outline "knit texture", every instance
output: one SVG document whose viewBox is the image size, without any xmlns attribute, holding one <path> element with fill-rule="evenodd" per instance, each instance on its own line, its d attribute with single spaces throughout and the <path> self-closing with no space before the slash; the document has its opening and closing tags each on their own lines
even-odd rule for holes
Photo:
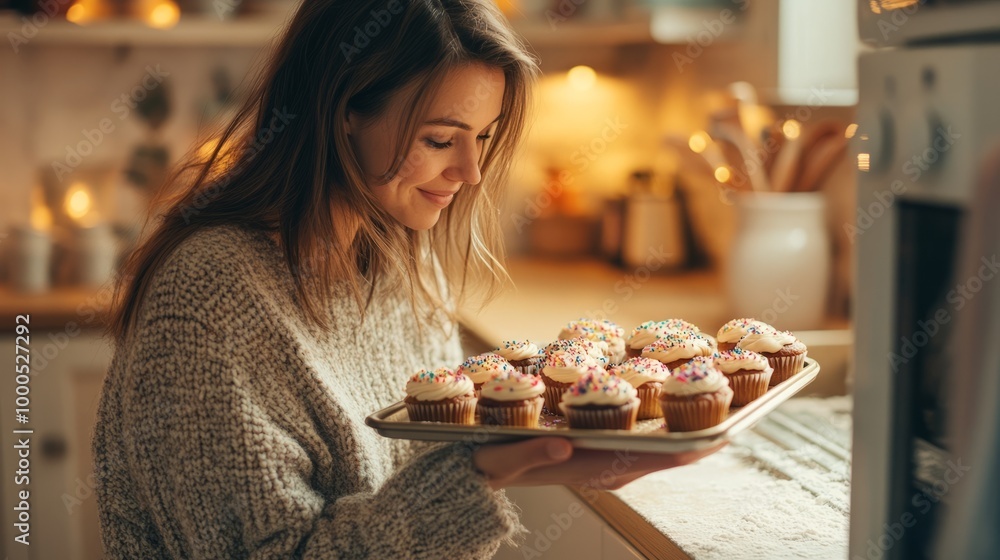
<svg viewBox="0 0 1000 560">
<path fill-rule="evenodd" d="M 420 445 L 383 438 L 364 424 L 365 416 L 402 398 L 407 376 L 421 367 L 456 366 L 463 358 L 457 332 L 449 336 L 425 328 L 421 336 L 409 301 L 400 293 L 375 295 L 364 322 L 349 289 L 340 285 L 326 309 L 332 328 L 327 332 L 310 325 L 303 314 L 279 246 L 265 234 L 230 226 L 206 228 L 184 241 L 157 272 L 127 340 L 117 348 L 104 385 L 93 442 L 102 537 L 108 559 L 207 558 L 490 558 L 502 541 L 523 531 L 513 507 L 502 492 L 493 492 L 472 465 L 471 452 L 465 444 Z"/>
</svg>

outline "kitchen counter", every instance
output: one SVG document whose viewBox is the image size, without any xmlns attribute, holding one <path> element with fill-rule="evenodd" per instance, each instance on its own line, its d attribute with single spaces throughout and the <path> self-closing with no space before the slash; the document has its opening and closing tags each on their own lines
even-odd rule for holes
<svg viewBox="0 0 1000 560">
<path fill-rule="evenodd" d="M 828 395 L 845 394 L 846 361 L 852 338 L 845 322 L 831 321 L 832 330 L 796 333 L 810 346 L 810 353 L 824 368 L 810 390 L 828 397 L 791 399 L 751 430 L 737 436 L 727 448 L 692 465 L 652 474 L 615 491 L 572 490 L 571 500 L 587 506 L 639 553 L 652 558 L 841 558 L 847 555 L 850 454 L 850 397 Z M 567 321 L 583 316 L 608 318 L 628 328 L 647 320 L 680 317 L 702 326 L 709 333 L 729 319 L 719 277 L 709 272 L 689 272 L 673 275 L 649 276 L 595 261 L 563 262 L 515 259 L 507 265 L 516 286 L 481 311 L 464 310 L 461 314 L 469 351 L 483 351 L 505 339 L 526 338 L 542 344 L 552 341 Z M 536 499 L 523 490 L 514 497 L 525 511 L 545 508 L 552 494 Z"/>
</svg>

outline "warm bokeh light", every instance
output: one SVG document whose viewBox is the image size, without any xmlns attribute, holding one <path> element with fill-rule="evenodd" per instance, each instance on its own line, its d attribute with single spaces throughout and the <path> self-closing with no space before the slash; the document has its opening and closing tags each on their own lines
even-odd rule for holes
<svg viewBox="0 0 1000 560">
<path fill-rule="evenodd" d="M 38 231 L 47 231 L 51 228 L 53 220 L 51 211 L 45 203 L 40 189 L 35 189 L 32 193 L 32 206 L 29 220 L 32 229 Z"/>
<path fill-rule="evenodd" d="M 798 138 L 801 132 L 801 124 L 797 120 L 793 119 L 787 119 L 782 125 L 782 131 L 784 135 L 788 139 L 794 139 Z"/>
<path fill-rule="evenodd" d="M 691 136 L 688 143 L 690 149 L 694 152 L 699 154 L 705 151 L 708 145 L 710 139 L 705 131 L 699 131 Z"/>
<path fill-rule="evenodd" d="M 146 23 L 151 27 L 159 29 L 165 29 L 173 27 L 178 23 L 180 16 L 180 10 L 176 3 L 171 0 L 160 0 L 154 3 L 145 18 Z"/>
<path fill-rule="evenodd" d="M 583 91 L 588 90 L 594 86 L 597 77 L 594 69 L 588 66 L 576 66 L 570 69 L 567 74 L 567 78 L 570 83 L 575 89 Z"/>
<path fill-rule="evenodd" d="M 716 168 L 714 174 L 715 179 L 719 182 L 724 183 L 729 181 L 731 177 L 731 173 L 729 169 L 725 166 L 721 166 Z"/>
<path fill-rule="evenodd" d="M 870 0 L 869 3 L 870 8 L 872 12 L 876 14 L 880 14 L 881 12 L 881 7 L 879 3 L 879 0 Z"/>
<path fill-rule="evenodd" d="M 870 169 L 870 154 L 863 152 L 857 155 L 857 166 L 859 171 L 868 172 Z"/>
<path fill-rule="evenodd" d="M 66 13 L 66 17 L 67 21 L 80 25 L 84 25 L 93 22 L 100 14 L 100 10 L 101 6 L 99 6 L 97 0 L 78 0 L 69 7 Z"/>
<path fill-rule="evenodd" d="M 849 139 L 853 138 L 857 131 L 858 127 L 858 123 L 853 123 L 848 125 L 845 131 L 845 138 Z"/>
<path fill-rule="evenodd" d="M 67 192 L 65 197 L 64 208 L 68 216 L 74 220 L 79 221 L 90 213 L 93 206 L 93 200 L 89 189 L 85 183 L 77 182 L 71 185 Z"/>
</svg>

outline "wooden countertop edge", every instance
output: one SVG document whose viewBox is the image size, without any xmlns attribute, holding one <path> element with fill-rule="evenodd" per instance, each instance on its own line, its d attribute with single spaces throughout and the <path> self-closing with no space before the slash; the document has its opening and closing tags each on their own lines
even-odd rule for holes
<svg viewBox="0 0 1000 560">
<path fill-rule="evenodd" d="M 691 558 L 663 533 L 654 527 L 614 494 L 602 491 L 596 492 L 596 498 L 588 499 L 575 488 L 566 487 L 606 522 L 631 546 L 648 558 L 668 560 L 691 560 Z"/>
</svg>

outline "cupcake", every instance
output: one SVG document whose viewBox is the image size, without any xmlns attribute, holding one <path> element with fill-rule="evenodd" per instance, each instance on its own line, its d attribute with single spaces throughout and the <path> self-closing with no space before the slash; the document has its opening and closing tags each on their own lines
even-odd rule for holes
<svg viewBox="0 0 1000 560">
<path fill-rule="evenodd" d="M 598 370 L 603 371 L 603 367 L 591 356 L 576 350 L 570 350 L 554 353 L 546 358 L 540 375 L 545 386 L 545 407 L 550 413 L 560 414 L 559 404 L 564 392 L 581 377 L 591 371 Z"/>
<path fill-rule="evenodd" d="M 631 430 L 635 423 L 640 404 L 636 389 L 630 383 L 619 377 L 602 370 L 595 369 L 578 380 L 563 396 L 560 406 L 571 429 L 604 429 Z"/>
<path fill-rule="evenodd" d="M 647 321 L 636 327 L 626 341 L 626 356 L 632 358 L 641 356 L 643 348 L 668 334 L 698 334 L 699 330 L 695 325 L 681 319 L 670 319 L 661 321 Z"/>
<path fill-rule="evenodd" d="M 494 376 L 482 386 L 482 395 L 478 402 L 478 410 L 482 424 L 537 428 L 544 401 L 543 395 L 545 386 L 538 376 L 525 374 L 515 369 Z"/>
<path fill-rule="evenodd" d="M 558 339 L 568 339 L 581 337 L 607 345 L 605 350 L 608 363 L 612 365 L 620 363 L 626 359 L 624 329 L 610 321 L 600 320 L 582 319 L 568 323 L 559 334 Z"/>
<path fill-rule="evenodd" d="M 516 370 L 527 375 L 537 375 L 544 357 L 537 345 L 525 340 L 526 341 L 503 341 L 500 347 L 492 352 L 506 359 Z"/>
<path fill-rule="evenodd" d="M 774 328 L 762 322 L 751 318 L 739 318 L 728 322 L 720 328 L 716 336 L 718 343 L 718 349 L 720 352 L 734 349 L 738 341 L 749 333 L 750 326 L 761 326 L 765 328 Z"/>
<path fill-rule="evenodd" d="M 471 379 L 474 385 L 476 396 L 479 396 L 482 385 L 494 375 L 506 372 L 514 369 L 514 367 L 502 357 L 493 353 L 486 353 L 470 357 L 457 368 L 456 372 L 464 375 Z"/>
<path fill-rule="evenodd" d="M 575 338 L 556 340 L 545 347 L 543 351 L 543 360 L 554 354 L 571 350 L 581 352 L 589 356 L 598 363 L 602 367 L 606 366 L 608 362 L 607 353 L 607 344 L 603 342 L 595 342 L 586 338 L 580 337 Z"/>
<path fill-rule="evenodd" d="M 433 371 L 422 370 L 412 375 L 406 386 L 405 405 L 410 421 L 442 422 L 460 424 L 474 424 L 477 401 L 472 380 L 467 377 L 448 368 L 439 368 Z"/>
<path fill-rule="evenodd" d="M 642 420 L 662 417 L 662 411 L 659 404 L 662 382 L 666 380 L 670 373 L 669 369 L 660 362 L 648 358 L 638 357 L 629 359 L 621 364 L 610 368 L 609 372 L 629 382 L 637 391 L 637 395 L 640 401 L 637 419 Z"/>
<path fill-rule="evenodd" d="M 725 375 L 714 366 L 714 360 L 709 357 L 701 357 L 690 361 L 673 370 L 662 386 L 660 404 L 663 411 L 668 431 L 677 432 L 700 430 L 717 425 L 727 418 L 729 409 L 733 396 L 733 392 Z"/>
<path fill-rule="evenodd" d="M 668 369 L 672 370 L 695 358 L 711 356 L 714 350 L 708 339 L 703 336 L 696 334 L 675 333 L 665 335 L 644 348 L 642 353 L 642 357 L 654 359 L 666 365 Z"/>
<path fill-rule="evenodd" d="M 766 325 L 753 325 L 748 330 L 748 334 L 741 338 L 737 344 L 737 348 L 759 353 L 766 358 L 773 369 L 770 385 L 773 386 L 786 380 L 802 369 L 808 348 L 788 331 L 779 331 Z"/>
<path fill-rule="evenodd" d="M 766 358 L 755 352 L 736 348 L 732 350 L 719 352 L 714 355 L 714 364 L 727 378 L 734 394 L 731 406 L 743 406 L 758 398 L 766 393 L 773 370 Z"/>
</svg>

